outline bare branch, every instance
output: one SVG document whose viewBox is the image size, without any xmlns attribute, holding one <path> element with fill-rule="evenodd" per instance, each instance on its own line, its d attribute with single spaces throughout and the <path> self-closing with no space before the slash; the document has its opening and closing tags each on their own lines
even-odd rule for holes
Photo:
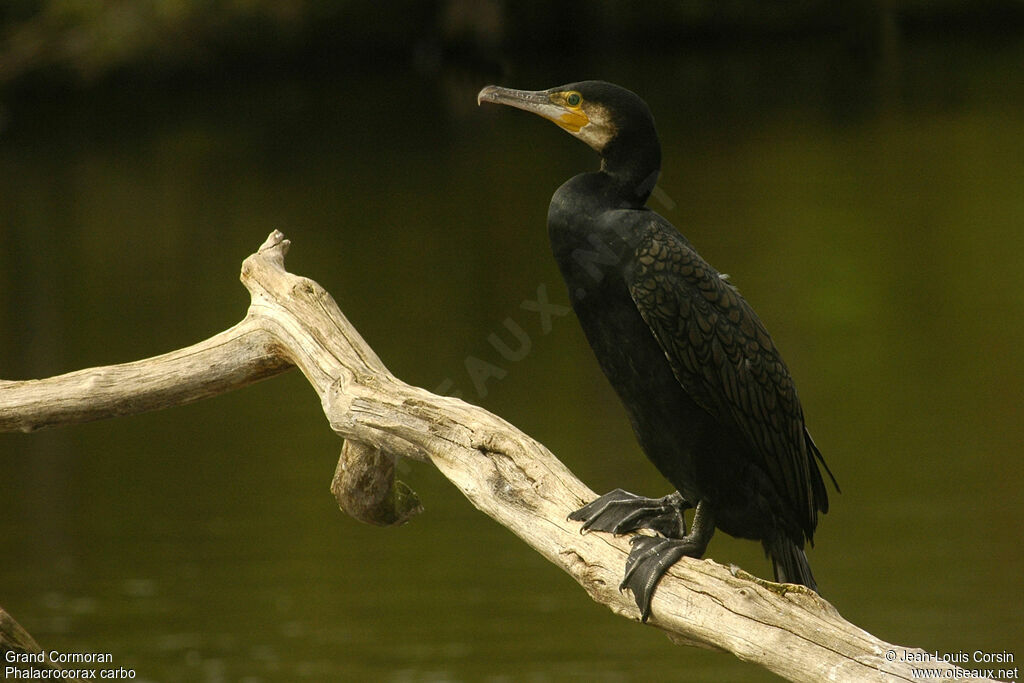
<svg viewBox="0 0 1024 683">
<path fill-rule="evenodd" d="M 313 281 L 285 272 L 284 257 L 290 243 L 277 231 L 243 265 L 242 280 L 253 298 L 248 314 L 239 325 L 193 347 L 135 363 L 83 371 L 39 381 L 0 383 L 0 430 L 27 430 L 175 405 L 236 388 L 297 365 L 317 392 L 332 430 L 347 440 L 331 488 L 343 509 L 359 519 L 378 524 L 401 524 L 420 509 L 415 495 L 393 477 L 395 457 L 402 456 L 433 463 L 473 503 L 579 582 L 593 599 L 626 618 L 639 620 L 632 598 L 618 589 L 629 547 L 627 538 L 598 533 L 580 534 L 578 523 L 567 521 L 567 515 L 595 495 L 540 443 L 495 415 L 454 398 L 435 395 L 395 379 L 341 312 L 329 294 Z M 665 575 L 654 595 L 650 625 L 663 630 L 677 643 L 724 650 L 794 681 L 912 681 L 913 656 L 923 651 L 889 644 L 844 620 L 830 604 L 804 587 L 774 584 L 710 561 L 684 558 Z M 932 669 L 956 669 L 952 665 L 932 661 L 922 665 Z"/>
<path fill-rule="evenodd" d="M 134 414 L 188 403 L 239 388 L 290 369 L 292 365 L 259 320 L 248 317 L 237 325 L 201 343 L 156 357 L 120 365 L 91 368 L 41 380 L 13 381 L 0 380 L 0 431 L 33 431 L 43 428 Z"/>
<path fill-rule="evenodd" d="M 41 648 L 29 634 L 21 627 L 19 623 L 0 607 L 0 653 L 12 652 L 22 654 L 37 654 L 41 652 Z M 45 665 L 50 668 L 48 661 Z"/>
</svg>

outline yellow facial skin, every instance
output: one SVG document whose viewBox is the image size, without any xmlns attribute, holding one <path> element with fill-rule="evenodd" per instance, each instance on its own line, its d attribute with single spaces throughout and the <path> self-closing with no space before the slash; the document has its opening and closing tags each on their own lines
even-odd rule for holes
<svg viewBox="0 0 1024 683">
<path fill-rule="evenodd" d="M 598 102 L 588 102 L 580 92 L 572 90 L 562 91 L 532 91 L 518 90 L 491 85 L 483 88 L 477 95 L 478 103 L 488 102 L 510 106 L 533 113 L 551 121 L 567 132 L 581 140 L 600 153 L 615 136 L 617 131 L 610 112 Z"/>
<path fill-rule="evenodd" d="M 590 123 L 589 117 L 582 107 L 583 99 L 579 92 L 572 91 L 563 91 L 565 92 L 552 93 L 550 97 L 553 104 L 563 107 L 563 111 L 557 118 L 552 120 L 563 129 L 573 134 L 578 134 L 582 128 Z"/>
</svg>

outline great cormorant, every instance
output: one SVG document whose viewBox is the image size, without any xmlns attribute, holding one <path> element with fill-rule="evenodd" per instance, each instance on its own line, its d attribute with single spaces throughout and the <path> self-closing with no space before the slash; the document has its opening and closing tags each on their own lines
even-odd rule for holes
<svg viewBox="0 0 1024 683">
<path fill-rule="evenodd" d="M 624 405 L 641 448 L 677 491 L 660 499 L 645 498 L 616 489 L 569 515 L 586 530 L 625 533 L 648 527 L 659 534 L 634 536 L 622 586 L 631 590 L 644 620 L 648 619 L 653 590 L 667 569 L 682 556 L 702 557 L 716 527 L 733 536 L 761 541 L 778 580 L 818 589 L 802 547 L 813 538 L 819 515 L 828 511 L 828 497 L 819 464 L 832 476 L 809 434 L 791 376 L 766 329 L 747 302 L 665 218 L 645 207 L 660 172 L 661 150 L 652 115 L 644 100 L 624 88 L 603 81 L 583 81 L 536 92 L 486 86 L 477 101 L 503 104 L 540 115 L 591 146 L 601 157 L 600 170 L 573 176 L 553 194 L 548 213 L 549 238 L 575 312 L 600 365 Z M 693 506 L 695 510 L 689 534 L 682 513 Z"/>
</svg>

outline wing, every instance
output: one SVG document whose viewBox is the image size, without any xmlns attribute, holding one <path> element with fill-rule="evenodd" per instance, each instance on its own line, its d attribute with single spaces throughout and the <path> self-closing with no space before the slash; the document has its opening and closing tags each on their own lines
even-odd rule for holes
<svg viewBox="0 0 1024 683">
<path fill-rule="evenodd" d="M 798 515 L 807 537 L 811 539 L 819 513 L 828 511 L 827 493 L 816 460 L 825 465 L 805 428 L 803 414 L 791 376 L 763 324 L 737 290 L 709 265 L 672 226 L 658 216 L 642 231 L 626 281 L 635 304 L 666 355 L 678 381 L 691 397 L 725 426 L 737 430 L 748 443 L 757 461 Z"/>
</svg>

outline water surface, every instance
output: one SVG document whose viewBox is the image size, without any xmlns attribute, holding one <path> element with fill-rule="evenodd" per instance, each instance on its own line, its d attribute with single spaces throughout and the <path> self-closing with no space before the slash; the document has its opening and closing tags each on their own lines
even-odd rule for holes
<svg viewBox="0 0 1024 683">
<path fill-rule="evenodd" d="M 1024 338 L 1024 88 L 1018 78 L 1023 46 L 940 43 L 907 45 L 870 68 L 827 47 L 775 45 L 746 51 L 710 50 L 588 64 L 585 74 L 565 74 L 552 64 L 514 70 L 508 84 L 536 88 L 595 74 L 630 85 L 649 98 L 666 148 L 660 191 L 651 203 L 741 288 L 771 330 L 797 381 L 811 429 L 842 486 L 810 556 L 823 591 L 847 618 L 884 639 L 941 651 L 1016 649 L 1022 641 L 1022 342 Z M 596 491 L 617 487 L 661 495 L 668 487 L 642 456 L 572 317 L 554 318 L 549 332 L 520 303 L 543 288 L 556 304 L 568 301 L 546 243 L 547 198 L 565 178 L 595 165 L 591 152 L 548 124 L 520 112 L 475 108 L 475 78 L 395 68 L 314 78 L 242 81 L 169 89 L 141 84 L 53 105 L 13 106 L 0 142 L 0 377 L 24 379 L 142 358 L 196 342 L 242 318 L 248 297 L 236 278 L 241 262 L 275 228 L 294 241 L 287 267 L 321 282 L 398 377 L 430 389 L 442 386 L 505 417 L 545 443 Z M 726 655 L 680 647 L 591 603 L 575 583 L 473 507 L 445 480 L 425 465 L 402 464 L 403 476 L 421 495 L 428 512 L 399 530 L 367 528 L 339 513 L 328 490 L 339 446 L 302 376 L 294 372 L 227 396 L 163 412 L 0 439 L 0 601 L 47 649 L 111 652 L 115 662 L 152 681 L 389 680 L 771 680 L 769 675 Z M 708 554 L 764 576 L 771 572 L 757 545 L 718 535 Z M 508 318 L 530 334 L 530 352 L 517 363 L 503 359 L 488 342 Z M 466 371 L 467 356 L 493 363 L 506 374 L 477 386 Z"/>
</svg>

